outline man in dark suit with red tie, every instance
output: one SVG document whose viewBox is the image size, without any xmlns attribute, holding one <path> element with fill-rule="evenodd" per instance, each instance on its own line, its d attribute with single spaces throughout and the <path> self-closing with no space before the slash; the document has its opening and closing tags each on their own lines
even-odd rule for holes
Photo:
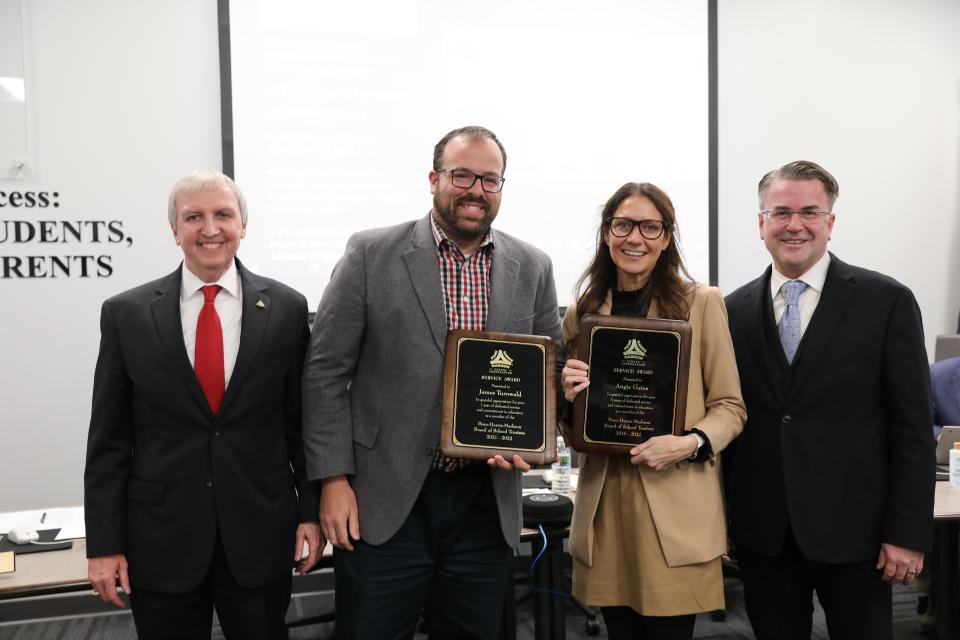
<svg viewBox="0 0 960 640">
<path fill-rule="evenodd" d="M 294 562 L 303 573 L 315 564 L 323 545 L 318 522 L 319 488 L 306 480 L 301 434 L 300 378 L 308 335 L 306 298 L 281 283 L 249 273 L 235 257 L 247 224 L 246 202 L 234 181 L 216 171 L 190 173 L 173 187 L 169 202 L 169 222 L 185 260 L 173 274 L 109 298 L 102 307 L 100 349 L 96 368 L 85 474 L 85 511 L 90 581 L 102 601 L 122 606 L 115 581 L 129 594 L 140 640 L 156 638 L 210 638 L 214 606 L 226 638 L 283 638 Z"/>
<path fill-rule="evenodd" d="M 727 494 L 731 531 L 742 573 L 748 615 L 758 640 L 810 640 L 814 589 L 824 610 L 830 637 L 839 640 L 880 640 L 892 638 L 891 583 L 910 584 L 922 568 L 924 553 L 932 547 L 933 461 L 929 380 L 919 307 L 909 289 L 887 276 L 846 264 L 826 250 L 835 220 L 833 206 L 840 192 L 835 178 L 814 162 L 795 161 L 765 175 L 759 185 L 759 231 L 773 262 L 763 275 L 727 296 L 726 302 L 748 420 L 725 463 L 733 462 Z"/>
</svg>

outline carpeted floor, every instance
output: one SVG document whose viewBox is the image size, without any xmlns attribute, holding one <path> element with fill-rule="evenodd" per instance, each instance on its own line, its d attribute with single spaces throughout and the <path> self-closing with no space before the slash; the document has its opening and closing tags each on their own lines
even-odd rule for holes
<svg viewBox="0 0 960 640">
<path fill-rule="evenodd" d="M 132 621 L 128 612 L 117 614 L 5 626 L 0 623 L 0 640 L 126 640 L 136 638 Z M 730 579 L 727 583 L 727 616 L 725 621 L 716 621 L 706 614 L 698 618 L 695 634 L 696 639 L 736 640 L 753 638 L 744 610 L 742 588 L 738 581 Z M 915 587 L 894 589 L 894 606 L 895 640 L 919 640 L 926 637 L 919 632 L 919 620 L 915 610 L 917 597 Z M 295 597 L 291 604 L 288 620 L 330 611 L 333 605 L 332 594 L 316 594 Z M 587 636 L 586 631 L 586 618 L 572 607 L 567 607 L 566 638 L 570 640 L 585 640 L 589 638 L 606 638 L 603 628 L 598 636 Z M 517 640 L 530 640 L 534 638 L 532 605 L 528 599 L 517 608 Z M 290 630 L 290 640 L 330 640 L 334 638 L 333 623 Z M 813 640 L 824 640 L 828 639 L 821 609 L 816 607 Z M 223 638 L 218 626 L 214 628 L 213 639 Z M 521 595 L 524 588 L 518 587 L 517 594 Z"/>
</svg>

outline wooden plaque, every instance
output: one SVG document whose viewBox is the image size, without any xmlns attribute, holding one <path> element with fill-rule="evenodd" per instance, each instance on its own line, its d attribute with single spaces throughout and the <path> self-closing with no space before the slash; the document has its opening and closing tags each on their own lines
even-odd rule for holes
<svg viewBox="0 0 960 640">
<path fill-rule="evenodd" d="M 652 437 L 667 434 L 682 435 L 684 428 L 692 330 L 689 324 L 683 321 L 588 314 L 581 319 L 578 340 L 578 355 L 589 367 L 589 386 L 575 398 L 573 417 L 573 446 L 577 451 L 621 454 Z"/>
<path fill-rule="evenodd" d="M 554 462 L 556 445 L 555 346 L 549 337 L 489 332 L 456 330 L 448 332 L 446 341 L 440 451 L 448 457 L 485 460 L 498 453 L 508 460 L 518 454 L 529 464 L 545 464 Z"/>
</svg>

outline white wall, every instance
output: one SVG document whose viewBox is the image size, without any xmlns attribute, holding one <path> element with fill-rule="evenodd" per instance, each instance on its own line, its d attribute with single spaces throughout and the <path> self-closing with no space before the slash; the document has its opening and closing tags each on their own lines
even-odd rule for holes
<svg viewBox="0 0 960 640">
<path fill-rule="evenodd" d="M 0 279 L 0 408 L 0 511 L 81 503 L 82 473 L 101 302 L 110 295 L 172 270 L 180 258 L 165 219 L 165 196 L 174 179 L 197 166 L 219 166 L 219 103 L 215 0 L 84 0 L 23 0 L 23 12 L 30 164 L 21 179 L 0 178 L 0 191 L 58 191 L 60 208 L 41 211 L 0 209 L 0 219 L 120 220 L 133 246 L 86 243 L 51 246 L 0 244 L 0 255 L 110 254 L 114 273 L 108 278 Z M 954 275 L 960 268 L 960 4 L 952 0 L 826 1 L 719 0 L 720 172 L 720 285 L 728 291 L 759 274 L 769 261 L 756 232 L 755 184 L 764 171 L 800 157 L 820 161 L 837 176 L 842 187 L 831 248 L 846 261 L 889 273 L 913 288 L 923 308 L 930 351 L 934 334 L 954 329 L 960 296 Z M 252 215 L 247 239 L 257 233 L 257 218 Z"/>
<path fill-rule="evenodd" d="M 109 255 L 113 270 L 110 277 L 0 278 L 2 356 L 0 360 L 0 511 L 82 503 L 82 478 L 94 367 L 98 348 L 100 304 L 109 296 L 173 270 L 181 257 L 166 221 L 166 196 L 175 179 L 196 167 L 220 167 L 219 68 L 215 0 L 157 0 L 134 2 L 123 0 L 23 0 L 22 5 L 24 58 L 27 92 L 29 162 L 20 178 L 0 178 L 0 191 L 57 191 L 59 208 L 0 208 L 0 220 L 119 220 L 132 245 L 91 242 L 0 244 L 0 256 Z"/>
<path fill-rule="evenodd" d="M 889 274 L 913 289 L 923 313 L 928 352 L 932 360 L 935 334 L 955 331 L 960 297 L 960 165 L 960 4 L 954 0 L 809 0 L 799 3 L 782 0 L 720 0 L 718 35 L 719 93 L 719 284 L 727 292 L 757 276 L 770 261 L 757 232 L 756 184 L 765 172 L 797 159 L 815 160 L 833 173 L 840 183 L 840 197 L 835 208 L 837 216 L 829 249 L 845 261 Z"/>
<path fill-rule="evenodd" d="M 536 244 L 551 256 L 561 305 L 572 302 L 574 285 L 594 252 L 600 207 L 627 180 L 651 181 L 669 193 L 680 216 L 680 236 L 691 272 L 704 281 L 708 278 L 708 5 L 706 0 L 593 0 L 587 10 L 580 0 L 485 0 L 482 6 L 439 0 L 354 0 L 348 3 L 316 3 L 299 0 L 230 0 L 236 178 L 270 229 L 246 240 L 245 265 L 275 277 L 303 292 L 314 309 L 352 232 L 420 217 L 431 207 L 427 176 L 435 142 L 444 132 L 465 124 L 481 124 L 495 131 L 505 144 L 508 159 L 504 192 L 496 228 Z M 478 41 L 496 46 L 465 46 Z"/>
</svg>

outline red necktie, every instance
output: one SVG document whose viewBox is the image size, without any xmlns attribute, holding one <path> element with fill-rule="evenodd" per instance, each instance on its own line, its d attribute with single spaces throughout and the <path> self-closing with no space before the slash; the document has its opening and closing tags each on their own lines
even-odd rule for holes
<svg viewBox="0 0 960 640">
<path fill-rule="evenodd" d="M 203 286 L 204 303 L 198 318 L 195 348 L 195 372 L 212 411 L 216 415 L 223 399 L 225 386 L 223 338 L 220 320 L 215 308 L 214 301 L 221 288 L 219 285 Z"/>
</svg>

